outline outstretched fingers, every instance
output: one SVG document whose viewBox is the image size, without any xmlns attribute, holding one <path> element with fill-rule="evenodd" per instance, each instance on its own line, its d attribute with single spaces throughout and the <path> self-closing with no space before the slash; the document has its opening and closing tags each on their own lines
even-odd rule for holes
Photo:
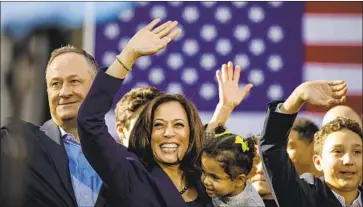
<svg viewBox="0 0 363 207">
<path fill-rule="evenodd" d="M 178 22 L 176 21 L 174 21 L 170 23 L 165 27 L 158 32 L 156 34 L 160 37 L 158 38 L 162 38 L 168 35 L 178 24 Z"/>
<path fill-rule="evenodd" d="M 157 34 L 158 33 L 169 26 L 172 22 L 173 21 L 168 21 L 166 22 L 152 30 L 153 33 Z"/>
<path fill-rule="evenodd" d="M 249 91 L 250 91 L 253 86 L 253 84 L 248 84 L 246 85 L 242 88 L 241 93 L 240 91 L 242 97 L 244 98 Z"/>
<path fill-rule="evenodd" d="M 144 27 L 150 31 L 161 21 L 159 18 L 157 18 L 152 21 L 146 26 Z"/>
<path fill-rule="evenodd" d="M 228 80 L 233 80 L 233 63 L 230 61 L 229 60 L 227 67 L 228 76 Z"/>
<path fill-rule="evenodd" d="M 332 91 L 339 91 L 347 87 L 347 85 L 344 81 L 341 83 L 334 83 L 336 84 L 332 83 L 329 83 L 329 84 L 332 89 Z"/>
<path fill-rule="evenodd" d="M 241 70 L 240 66 L 237 65 L 235 68 L 235 70 L 233 72 L 233 81 L 237 82 L 238 85 L 238 83 L 240 78 L 240 74 Z"/>
<path fill-rule="evenodd" d="M 332 97 L 335 99 L 339 99 L 346 95 L 347 91 L 347 85 L 345 81 L 341 80 L 335 80 L 333 81 L 329 81 L 328 84 L 330 86 L 332 93 Z"/>
<path fill-rule="evenodd" d="M 227 64 L 223 64 L 221 69 L 222 71 L 222 78 L 223 82 L 226 82 L 228 79 Z"/>
<path fill-rule="evenodd" d="M 243 89 L 248 92 L 249 91 L 250 91 L 253 86 L 254 85 L 250 83 L 246 85 L 245 85 Z"/>
<path fill-rule="evenodd" d="M 344 86 L 346 87 L 341 88 L 338 90 L 333 91 L 332 94 L 333 92 L 333 97 L 336 98 L 340 98 L 345 95 L 346 95 L 348 87 L 347 89 L 347 86 Z"/>
<path fill-rule="evenodd" d="M 166 36 L 161 39 L 163 41 L 167 43 L 168 43 L 176 38 L 181 34 L 182 30 L 179 28 L 176 29 L 170 33 Z"/>
<path fill-rule="evenodd" d="M 218 83 L 218 84 L 220 87 L 223 83 L 222 72 L 219 70 L 216 71 L 216 76 Z"/>
</svg>

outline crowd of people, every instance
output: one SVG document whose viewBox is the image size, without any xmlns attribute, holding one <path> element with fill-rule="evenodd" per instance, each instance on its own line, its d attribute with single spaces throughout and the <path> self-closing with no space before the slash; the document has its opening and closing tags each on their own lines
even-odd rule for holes
<svg viewBox="0 0 363 207">
<path fill-rule="evenodd" d="M 285 101 L 269 102 L 264 126 L 260 134 L 240 135 L 232 133 L 224 126 L 235 107 L 240 104 L 253 87 L 251 83 L 240 88 L 239 81 L 242 69 L 231 62 L 224 64 L 216 73 L 219 90 L 219 102 L 210 121 L 203 124 L 196 108 L 190 100 L 179 94 L 169 94 L 151 86 L 135 88 L 123 95 L 115 106 L 116 130 L 120 140 L 115 140 L 110 134 L 105 122 L 105 115 L 111 108 L 115 97 L 128 73 L 132 73 L 132 67 L 140 56 L 152 56 L 168 46 L 182 32 L 175 20 L 159 24 L 161 19 L 155 19 L 135 34 L 108 68 L 100 71 L 94 58 L 81 49 L 68 45 L 53 51 L 46 70 L 46 81 L 51 119 L 41 126 L 14 119 L 1 128 L 2 158 L 11 163 L 12 159 L 3 146 L 19 134 L 15 126 L 21 125 L 21 134 L 26 140 L 26 148 L 29 152 L 25 168 L 23 192 L 20 202 L 22 206 L 100 206 L 151 207 L 263 207 L 290 207 L 294 206 L 309 207 L 362 207 L 362 117 L 344 104 L 348 87 L 345 81 L 309 81 L 300 84 Z M 327 112 L 320 128 L 308 119 L 296 116 L 305 103 L 333 108 Z M 10 206 L 6 193 L 2 191 L 2 202 Z M 2 183 L 7 178 L 1 177 Z"/>
</svg>

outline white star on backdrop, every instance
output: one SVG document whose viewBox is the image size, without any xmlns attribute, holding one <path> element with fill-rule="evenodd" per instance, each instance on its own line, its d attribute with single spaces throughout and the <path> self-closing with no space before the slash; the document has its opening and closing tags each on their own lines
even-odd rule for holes
<svg viewBox="0 0 363 207">
<path fill-rule="evenodd" d="M 178 69 L 182 66 L 183 62 L 183 56 L 178 53 L 172 53 L 168 55 L 167 62 L 168 66 L 173 70 L 177 70 Z"/>
<path fill-rule="evenodd" d="M 193 23 L 198 20 L 199 17 L 199 13 L 198 9 L 194 6 L 189 6 L 185 8 L 183 13 L 183 17 L 185 21 L 189 23 Z"/>
<path fill-rule="evenodd" d="M 248 78 L 249 82 L 250 82 L 254 85 L 257 86 L 262 84 L 264 80 L 264 75 L 262 71 L 258 69 L 254 69 L 250 71 Z"/>
<path fill-rule="evenodd" d="M 283 65 L 283 63 L 280 55 L 272 55 L 268 57 L 267 63 L 268 67 L 273 71 L 276 72 L 282 69 Z"/>
<path fill-rule="evenodd" d="M 117 54 L 114 52 L 105 52 L 102 60 L 102 64 L 104 65 L 108 65 L 112 64 L 113 60 L 114 61 Z"/>
<path fill-rule="evenodd" d="M 208 83 L 204 83 L 200 88 L 200 91 L 199 92 L 200 96 L 206 100 L 210 100 L 214 98 L 216 95 L 216 88 L 215 84 Z"/>
<path fill-rule="evenodd" d="M 224 23 L 228 22 L 231 18 L 231 12 L 229 8 L 225 7 L 219 7 L 216 12 L 215 15 L 215 17 L 219 22 Z"/>
<path fill-rule="evenodd" d="M 205 1 L 200 3 L 207 8 L 210 8 L 215 5 L 216 2 L 209 1 Z"/>
<path fill-rule="evenodd" d="M 214 68 L 216 64 L 216 60 L 214 55 L 210 53 L 206 54 L 203 54 L 201 57 L 200 63 L 201 67 L 202 67 L 206 70 L 208 71 L 212 69 L 213 69 L 213 66 Z"/>
<path fill-rule="evenodd" d="M 167 2 L 171 5 L 177 7 L 183 4 L 183 2 L 179 2 L 173 1 L 171 2 Z"/>
<path fill-rule="evenodd" d="M 283 3 L 284 2 L 278 1 L 274 1 L 272 2 L 268 2 L 270 5 L 276 8 L 281 6 Z"/>
<path fill-rule="evenodd" d="M 282 98 L 283 94 L 283 90 L 281 86 L 277 84 L 273 84 L 271 85 L 270 85 L 267 91 L 267 95 L 270 100 L 278 100 Z"/>
<path fill-rule="evenodd" d="M 248 2 L 240 1 L 235 1 L 237 2 L 232 2 L 232 3 L 236 8 L 240 8 L 244 7 L 247 3 Z"/>
<path fill-rule="evenodd" d="M 232 48 L 232 46 L 229 40 L 225 38 L 217 40 L 216 47 L 216 51 L 220 54 L 224 56 L 229 54 L 231 52 Z"/>
<path fill-rule="evenodd" d="M 112 40 L 116 38 L 119 34 L 120 31 L 119 26 L 117 23 L 111 23 L 107 25 L 105 29 L 104 34 L 107 38 Z"/>
<path fill-rule="evenodd" d="M 237 40 L 242 41 L 242 42 L 247 40 L 250 36 L 250 31 L 248 26 L 244 25 L 238 25 L 237 27 L 236 25 L 234 32 L 234 36 Z"/>
<path fill-rule="evenodd" d="M 161 68 L 153 68 L 149 74 L 149 81 L 153 83 L 154 84 L 158 85 L 159 84 L 163 81 L 164 81 L 165 77 L 164 72 Z"/>
<path fill-rule="evenodd" d="M 248 56 L 245 54 L 237 54 L 235 58 L 234 63 L 235 65 L 239 65 L 241 68 L 241 70 L 245 70 L 249 65 L 250 64 Z"/>
<path fill-rule="evenodd" d="M 119 17 L 122 21 L 127 22 L 131 20 L 134 16 L 134 12 L 133 9 L 127 8 L 129 9 L 126 9 L 120 13 Z"/>
<path fill-rule="evenodd" d="M 195 68 L 187 68 L 183 70 L 182 76 L 182 80 L 186 83 L 190 85 L 195 83 L 198 79 L 198 74 Z"/>
<path fill-rule="evenodd" d="M 183 90 L 181 84 L 176 82 L 171 82 L 173 83 L 169 83 L 169 86 L 168 84 L 166 91 L 168 92 L 166 93 L 177 94 L 183 94 Z"/>
<path fill-rule="evenodd" d="M 141 57 L 137 60 L 135 64 L 142 70 L 146 70 L 151 64 L 151 60 L 150 56 L 143 56 Z"/>
<path fill-rule="evenodd" d="M 206 25 L 205 25 L 201 28 L 201 32 L 200 33 L 202 38 L 207 41 L 211 41 L 216 38 L 217 35 L 217 31 L 215 26 L 213 25 L 208 24 Z"/>
<path fill-rule="evenodd" d="M 264 18 L 264 13 L 263 9 L 259 8 L 261 7 L 253 6 L 255 7 L 251 7 L 248 13 L 248 16 L 250 20 L 256 23 L 257 23 L 261 22 Z"/>
<path fill-rule="evenodd" d="M 159 18 L 163 20 L 167 16 L 167 12 L 164 6 L 156 6 L 152 7 L 152 8 L 150 12 L 150 16 L 152 19 Z"/>
<path fill-rule="evenodd" d="M 276 25 L 274 25 L 270 27 L 268 31 L 268 36 L 271 41 L 276 43 L 281 41 L 282 40 L 284 35 L 283 36 L 283 32 L 280 26 Z"/>
<path fill-rule="evenodd" d="M 189 56 L 193 56 L 194 55 L 199 51 L 199 47 L 198 42 L 194 39 L 188 39 L 184 41 L 183 47 L 182 49 L 185 54 Z"/>
<path fill-rule="evenodd" d="M 257 56 L 261 55 L 264 52 L 265 48 L 264 42 L 260 39 L 253 39 L 250 43 L 249 49 L 251 53 L 252 53 Z"/>
</svg>

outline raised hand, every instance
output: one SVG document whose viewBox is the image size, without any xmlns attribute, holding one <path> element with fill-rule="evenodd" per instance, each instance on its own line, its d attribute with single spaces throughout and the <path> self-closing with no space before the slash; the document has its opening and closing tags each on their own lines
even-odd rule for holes
<svg viewBox="0 0 363 207">
<path fill-rule="evenodd" d="M 120 54 L 116 56 L 116 58 L 112 64 L 108 68 L 106 72 L 107 74 L 117 78 L 124 79 L 128 73 L 128 72 L 132 70 L 132 67 L 135 62 L 140 56 L 151 55 L 156 53 L 166 47 L 169 42 L 177 37 L 181 33 L 181 29 L 177 28 L 178 22 L 176 21 L 169 21 L 155 28 L 154 28 L 160 21 L 160 19 L 155 19 L 146 26 L 139 30 L 130 40 L 127 44 L 122 50 Z"/>
<path fill-rule="evenodd" d="M 344 81 L 309 81 L 303 83 L 298 86 L 283 104 L 279 109 L 284 113 L 292 114 L 298 112 L 305 102 L 307 103 L 319 106 L 324 106 L 326 107 L 330 106 L 344 103 L 346 101 L 347 85 Z"/>
<path fill-rule="evenodd" d="M 242 101 L 253 86 L 252 84 L 248 84 L 241 88 L 239 88 L 239 82 L 241 70 L 241 68 L 237 65 L 234 70 L 232 62 L 228 62 L 228 64 L 223 64 L 221 70 L 217 70 L 216 75 L 218 81 L 219 91 L 219 104 L 223 105 L 224 106 L 229 106 L 233 108 L 241 103 Z"/>
<path fill-rule="evenodd" d="M 341 104 L 345 102 L 346 98 L 347 88 L 347 84 L 343 81 L 309 81 L 300 85 L 297 89 L 300 95 L 300 97 L 303 101 L 314 105 L 321 106 L 329 106 Z"/>
<path fill-rule="evenodd" d="M 169 42 L 177 37 L 181 32 L 181 28 L 173 29 L 177 27 L 178 23 L 177 21 L 168 21 L 158 27 L 154 28 L 160 21 L 160 19 L 155 19 L 146 26 L 141 29 L 131 38 L 126 47 L 132 51 L 135 58 L 142 56 L 155 54 L 161 50 L 166 47 Z"/>
<path fill-rule="evenodd" d="M 207 126 L 206 132 L 213 132 L 216 127 L 221 125 L 225 125 L 233 110 L 236 106 L 240 104 L 250 90 L 253 86 L 252 84 L 248 84 L 241 88 L 239 88 L 239 82 L 240 74 L 241 70 L 239 66 L 236 66 L 234 70 L 232 62 L 228 62 L 228 64 L 223 64 L 221 70 L 216 70 L 216 76 L 218 81 L 219 93 L 219 102 L 216 107 L 215 111 L 210 121 Z"/>
</svg>

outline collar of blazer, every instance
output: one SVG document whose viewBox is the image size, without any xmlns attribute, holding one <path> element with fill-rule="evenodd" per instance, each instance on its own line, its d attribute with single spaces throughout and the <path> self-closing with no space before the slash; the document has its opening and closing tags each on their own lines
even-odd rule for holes
<svg viewBox="0 0 363 207">
<path fill-rule="evenodd" d="M 62 182 L 63 186 L 67 191 L 69 195 L 72 199 L 75 207 L 77 205 L 75 196 L 72 185 L 68 164 L 68 157 L 62 141 L 61 142 L 61 137 L 59 129 L 57 125 L 51 120 L 49 120 L 42 125 L 39 130 L 43 132 L 38 134 L 38 135 L 43 145 L 45 150 L 53 161 L 52 164 L 56 167 L 56 172 Z M 58 144 L 54 144 L 55 141 Z"/>
<path fill-rule="evenodd" d="M 159 192 L 163 198 L 165 202 L 166 206 L 181 207 L 187 207 L 187 206 L 179 192 L 175 187 L 172 181 L 168 175 L 157 165 L 153 167 L 152 168 L 150 172 L 153 177 Z"/>
<path fill-rule="evenodd" d="M 301 175 L 300 178 L 304 180 L 309 184 L 314 185 L 321 186 L 320 188 L 324 189 L 324 190 L 326 197 L 334 200 L 338 200 L 336 196 L 335 196 L 333 192 L 328 186 L 325 182 L 325 181 L 324 177 L 315 177 L 313 174 L 309 173 L 305 173 Z M 359 188 L 358 189 L 361 193 L 361 197 L 360 197 L 362 204 L 363 202 L 363 189 L 361 185 L 357 187 Z"/>
<path fill-rule="evenodd" d="M 62 148 L 56 147 L 53 145 L 47 145 L 47 146 L 52 148 L 49 151 L 50 155 L 53 159 L 58 172 L 60 177 L 73 200 L 76 207 L 76 197 L 75 199 L 73 188 L 71 184 L 71 179 L 69 175 L 68 162 L 68 158 L 65 150 L 63 146 L 64 146 L 63 142 L 61 138 L 61 133 L 59 128 L 55 123 L 53 120 L 47 120 L 40 128 L 40 130 L 44 132 L 44 134 L 48 136 L 51 140 L 55 142 L 59 145 L 63 147 Z M 100 207 L 105 206 L 106 202 L 103 196 L 105 189 L 103 185 L 100 190 L 100 192 L 96 202 L 95 207 Z M 62 157 L 64 158 L 66 159 L 62 159 Z"/>
<path fill-rule="evenodd" d="M 47 120 L 40 128 L 40 130 L 44 132 L 47 136 L 55 142 L 60 145 L 62 145 L 61 138 L 61 134 L 59 128 L 54 122 L 53 120 Z"/>
</svg>

